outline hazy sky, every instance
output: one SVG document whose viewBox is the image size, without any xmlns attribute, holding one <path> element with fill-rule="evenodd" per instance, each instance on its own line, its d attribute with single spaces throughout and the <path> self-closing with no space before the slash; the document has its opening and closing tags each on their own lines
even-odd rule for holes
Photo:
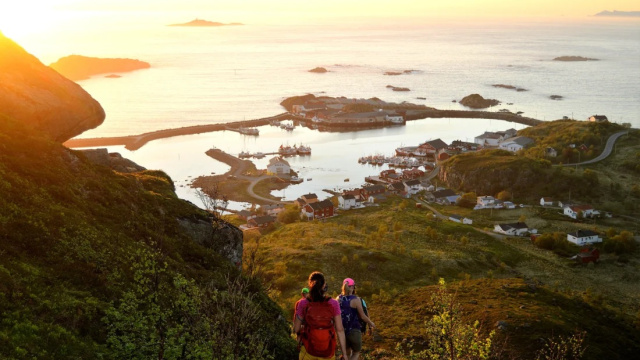
<svg viewBox="0 0 640 360">
<path fill-rule="evenodd" d="M 247 24 L 321 24 L 331 22 L 366 23 L 375 25 L 420 24 L 425 22 L 457 20 L 468 22 L 476 19 L 480 21 L 517 22 L 524 18 L 548 18 L 563 21 L 570 19 L 585 19 L 603 10 L 640 11 L 638 0 L 392 0 L 180 0 L 0 0 L 0 31 L 13 36 L 42 33 L 50 30 L 84 21 L 90 24 L 94 18 L 117 18 L 117 13 L 137 14 L 139 21 L 151 19 L 163 23 L 185 22 L 194 18 L 223 22 L 241 22 Z"/>
<path fill-rule="evenodd" d="M 9 11 L 13 8 L 20 10 L 42 8 L 85 10 L 131 10 L 164 11 L 171 10 L 196 11 L 219 11 L 225 13 L 245 14 L 249 18 L 253 19 L 262 15 L 280 13 L 307 18 L 311 17 L 350 16 L 400 17 L 426 15 L 437 16 L 450 16 L 454 15 L 477 16 L 565 16 L 578 17 L 592 15 L 603 10 L 637 11 L 640 7 L 637 0 L 396 0 L 392 1 L 384 0 L 259 0 L 98 0 L 11 0 L 0 3 L 0 10 Z"/>
</svg>

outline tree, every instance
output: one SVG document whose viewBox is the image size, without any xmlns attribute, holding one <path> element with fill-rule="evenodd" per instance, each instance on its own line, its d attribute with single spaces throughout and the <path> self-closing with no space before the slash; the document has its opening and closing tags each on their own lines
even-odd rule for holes
<svg viewBox="0 0 640 360">
<path fill-rule="evenodd" d="M 546 340 L 545 346 L 536 353 L 536 360 L 581 360 L 586 350 L 584 343 L 586 332 L 580 331 L 568 337 L 561 336 L 549 339 Z"/>
<path fill-rule="evenodd" d="M 298 208 L 294 205 L 287 205 L 286 207 L 285 205 L 285 210 L 281 212 L 277 215 L 277 220 L 281 223 L 285 224 L 289 224 L 298 221 L 300 218 L 300 212 Z"/>
<path fill-rule="evenodd" d="M 469 193 L 464 193 L 458 200 L 458 206 L 469 208 L 473 208 L 476 205 L 477 201 L 477 196 L 475 192 L 467 192 Z"/>
<path fill-rule="evenodd" d="M 512 195 L 511 192 L 507 190 L 504 190 L 500 192 L 495 196 L 500 200 L 505 201 L 512 199 Z"/>
<path fill-rule="evenodd" d="M 201 189 L 197 189 L 195 193 L 196 197 L 200 200 L 207 211 L 213 215 L 216 219 L 220 219 L 221 216 L 226 210 L 229 201 L 227 196 L 221 192 L 218 182 L 208 187 Z"/>
<path fill-rule="evenodd" d="M 432 294 L 429 310 L 433 315 L 425 324 L 425 331 L 427 338 L 427 348 L 420 352 L 410 351 L 409 358 L 414 359 L 447 360 L 456 360 L 460 359 L 471 360 L 481 360 L 488 359 L 491 354 L 492 339 L 496 331 L 491 331 L 486 338 L 480 335 L 480 328 L 478 320 L 471 324 L 466 323 L 462 318 L 462 313 L 454 295 L 447 288 L 445 281 L 441 277 L 437 290 Z"/>
</svg>

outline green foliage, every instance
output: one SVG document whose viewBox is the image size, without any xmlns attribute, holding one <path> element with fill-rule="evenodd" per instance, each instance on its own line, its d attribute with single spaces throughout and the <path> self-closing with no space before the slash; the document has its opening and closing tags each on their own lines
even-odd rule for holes
<svg viewBox="0 0 640 360">
<path fill-rule="evenodd" d="M 476 205 L 477 201 L 477 196 L 475 192 L 467 192 L 462 195 L 457 201 L 457 205 L 463 207 L 468 208 L 472 208 Z"/>
<path fill-rule="evenodd" d="M 548 250 L 552 250 L 557 254 L 565 256 L 576 252 L 575 246 L 566 239 L 567 235 L 562 232 L 554 232 L 552 233 L 546 233 L 539 236 L 535 237 L 534 243 L 537 247 Z"/>
<path fill-rule="evenodd" d="M 213 298 L 213 289 L 219 291 L 215 314 L 227 311 L 239 300 L 223 300 L 230 288 L 224 278 L 240 281 L 239 270 L 211 248 L 195 242 L 192 231 L 182 226 L 180 221 L 205 225 L 210 218 L 207 213 L 177 198 L 170 178 L 161 171 L 146 171 L 130 174 L 116 173 L 107 167 L 91 164 L 81 152 L 70 150 L 41 136 L 22 124 L 0 116 L 0 276 L 0 358 L 76 359 L 145 358 L 149 354 L 160 354 L 155 358 L 177 358 L 180 343 L 188 347 L 189 355 L 183 358 L 196 358 L 200 350 L 195 339 L 206 339 L 205 333 L 195 331 L 204 320 L 214 325 L 213 317 L 202 316 L 205 297 Z M 258 284 L 249 281 L 238 296 L 248 300 L 260 316 L 259 326 L 254 322 L 250 331 L 243 330 L 239 334 L 257 334 L 270 355 L 287 359 L 296 351 L 285 324 L 276 320 L 281 310 L 260 291 Z M 222 338 L 221 331 L 208 337 L 209 342 Z M 237 353 L 254 354 L 253 350 L 242 350 Z"/>
<path fill-rule="evenodd" d="M 607 239 L 604 243 L 603 248 L 605 252 L 615 253 L 619 255 L 628 254 L 633 252 L 637 249 L 638 245 L 634 238 L 632 233 L 628 231 L 623 231 L 619 234 L 611 237 Z"/>
<path fill-rule="evenodd" d="M 451 360 L 460 359 L 479 360 L 489 359 L 491 352 L 492 342 L 495 332 L 490 332 L 486 338 L 481 335 L 478 320 L 471 324 L 466 323 L 462 318 L 459 304 L 455 301 L 455 296 L 448 290 L 444 279 L 440 279 L 439 286 L 432 296 L 429 306 L 430 311 L 433 315 L 425 324 L 425 331 L 427 339 L 427 348 L 417 353 L 411 349 L 408 355 L 409 359 Z"/>
<path fill-rule="evenodd" d="M 568 337 L 561 336 L 549 339 L 546 340 L 545 345 L 536 355 L 536 360 L 578 360 L 582 359 L 585 353 L 586 349 L 584 342 L 586 334 L 586 332 L 582 331 L 574 334 Z"/>
</svg>

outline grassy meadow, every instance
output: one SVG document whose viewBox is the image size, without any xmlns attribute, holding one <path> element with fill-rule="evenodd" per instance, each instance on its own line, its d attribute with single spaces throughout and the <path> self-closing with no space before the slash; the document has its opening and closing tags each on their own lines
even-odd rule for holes
<svg viewBox="0 0 640 360">
<path fill-rule="evenodd" d="M 635 275 L 640 268 L 640 258 L 636 255 L 626 264 L 619 264 L 615 255 L 605 254 L 598 265 L 580 266 L 547 250 L 539 249 L 527 238 L 505 238 L 488 235 L 470 226 L 442 220 L 436 221 L 428 209 L 417 207 L 414 200 L 392 198 L 378 206 L 340 212 L 339 216 L 323 221 L 298 222 L 278 226 L 270 233 L 245 236 L 245 258 L 251 259 L 253 272 L 262 279 L 271 298 L 281 305 L 289 317 L 310 272 L 320 270 L 327 276 L 331 296 L 339 295 L 342 278 L 353 277 L 358 285 L 357 291 L 370 305 L 372 320 L 380 327 L 375 336 L 364 338 L 369 358 L 391 358 L 402 355 L 394 350 L 397 343 L 406 338 L 417 338 L 416 344 L 420 344 L 420 330 L 429 314 L 420 314 L 419 302 L 441 278 L 452 284 L 461 300 L 475 302 L 473 309 L 464 308 L 469 321 L 482 320 L 486 331 L 492 330 L 497 319 L 516 322 L 524 332 L 498 334 L 500 339 L 511 344 L 505 347 L 512 356 L 520 351 L 513 348 L 526 343 L 528 349 L 537 345 L 530 342 L 530 338 L 551 336 L 552 332 L 569 333 L 575 328 L 589 329 L 592 325 L 579 319 L 584 309 L 591 309 L 616 318 L 615 324 L 620 328 L 628 327 L 639 308 L 640 281 Z M 447 214 L 458 214 L 474 218 L 474 227 L 492 229 L 495 222 L 510 222 L 522 219 L 544 231 L 563 231 L 585 227 L 557 214 L 561 210 L 528 207 L 512 210 L 474 211 L 458 207 L 438 207 L 438 211 Z M 568 310 L 558 310 L 558 301 L 572 305 Z M 510 287 L 505 298 L 505 284 Z M 591 345 L 605 350 L 604 345 Z M 518 307 L 527 303 L 525 311 Z"/>
</svg>

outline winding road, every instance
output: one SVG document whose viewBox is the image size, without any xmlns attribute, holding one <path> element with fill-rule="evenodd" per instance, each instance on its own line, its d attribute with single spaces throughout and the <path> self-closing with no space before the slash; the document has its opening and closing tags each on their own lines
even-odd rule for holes
<svg viewBox="0 0 640 360">
<path fill-rule="evenodd" d="M 603 151 L 600 155 L 593 159 L 582 162 L 569 164 L 559 164 L 553 166 L 575 166 L 586 165 L 598 162 L 603 160 L 608 157 L 611 153 L 613 149 L 615 142 L 623 135 L 628 134 L 628 131 L 622 131 L 614 134 L 609 137 Z"/>
</svg>

